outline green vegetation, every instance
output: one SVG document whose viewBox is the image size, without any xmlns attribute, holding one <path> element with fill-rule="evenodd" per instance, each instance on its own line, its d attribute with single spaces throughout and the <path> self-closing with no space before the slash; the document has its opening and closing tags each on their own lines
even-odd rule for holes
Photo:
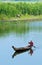
<svg viewBox="0 0 42 65">
<path fill-rule="evenodd" d="M 18 2 L 18 3 L 0 3 L 0 20 L 8 20 L 11 19 L 11 18 L 18 19 L 19 17 L 21 19 L 23 18 L 25 19 L 25 17 L 27 18 L 31 18 L 32 17 L 33 18 L 34 17 L 34 18 L 37 16 L 38 19 L 40 18 L 42 19 L 42 3 L 26 3 L 24 2 L 23 4 L 22 2 Z M 26 16 L 24 17 L 24 16 Z M 40 17 L 39 17 L 40 16 Z"/>
</svg>

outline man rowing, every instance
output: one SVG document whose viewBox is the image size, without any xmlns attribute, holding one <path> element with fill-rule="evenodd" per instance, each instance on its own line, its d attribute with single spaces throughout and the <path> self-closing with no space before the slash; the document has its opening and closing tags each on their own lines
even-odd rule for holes
<svg viewBox="0 0 42 65">
<path fill-rule="evenodd" d="M 33 42 L 31 41 L 30 41 L 28 46 L 17 48 L 13 46 L 12 47 L 16 52 L 20 52 L 27 51 L 28 50 L 31 55 L 33 54 L 33 50 L 32 47 L 35 47 Z"/>
</svg>

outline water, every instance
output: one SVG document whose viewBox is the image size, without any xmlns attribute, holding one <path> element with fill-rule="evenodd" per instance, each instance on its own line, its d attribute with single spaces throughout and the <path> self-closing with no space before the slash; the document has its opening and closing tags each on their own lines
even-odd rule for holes
<svg viewBox="0 0 42 65">
<path fill-rule="evenodd" d="M 13 25 L 14 30 L 13 32 L 13 30 L 9 31 L 8 30 L 6 31 L 7 30 L 2 31 L 3 29 L 0 27 L 1 32 L 2 32 L 2 35 L 0 32 L 0 65 L 7 65 L 5 64 L 10 65 L 14 65 L 12 64 L 17 65 L 29 65 L 27 64 L 32 65 L 40 65 L 41 64 L 42 65 L 42 21 L 34 21 L 36 22 L 32 21 L 34 22 L 22 22 L 24 23 L 18 22 L 14 23 L 14 25 L 12 22 L 11 26 L 12 28 L 12 23 L 14 26 Z M 14 45 L 16 47 L 22 47 L 27 46 L 29 41 L 31 41 L 31 40 L 35 43 L 33 44 L 39 48 L 34 49 L 34 54 L 33 52 L 32 56 L 30 55 L 28 51 L 27 52 L 16 55 L 13 59 L 12 56 L 13 55 L 15 51 L 12 49 L 12 45 Z M 1 23 L 0 22 L 0 24 L 1 24 Z M 15 29 L 14 27 L 15 26 Z M 10 29 L 10 28 L 9 27 L 9 29 Z M 8 32 L 7 33 L 7 31 L 8 31 Z M 4 32 L 5 33 L 3 33 L 3 32 Z M 2 29 L 2 30 L 1 30 L 1 29 Z"/>
</svg>

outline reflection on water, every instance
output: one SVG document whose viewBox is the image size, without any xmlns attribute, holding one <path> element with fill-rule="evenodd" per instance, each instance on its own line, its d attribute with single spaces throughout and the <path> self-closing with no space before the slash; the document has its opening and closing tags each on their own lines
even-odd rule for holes
<svg viewBox="0 0 42 65">
<path fill-rule="evenodd" d="M 16 57 L 15 56 L 25 52 L 27 51 L 21 51 L 19 52 L 14 52 L 14 55 L 13 53 L 12 58 Z"/>
<path fill-rule="evenodd" d="M 13 59 L 16 55 L 18 55 L 27 51 L 26 49 L 26 51 L 14 52 L 12 56 Z"/>
<path fill-rule="evenodd" d="M 1 36 L 11 33 L 9 32 L 13 33 L 11 32 L 18 34 L 24 34 L 28 32 L 29 34 L 29 31 L 42 31 L 42 21 L 38 22 L 40 21 L 35 22 L 37 21 L 34 22 L 30 21 L 32 22 L 25 21 L 27 22 L 22 21 L 24 22 L 21 21 L 17 22 L 19 21 L 15 22 L 0 22 L 0 36 Z"/>
<path fill-rule="evenodd" d="M 29 64 L 29 65 L 34 65 L 35 64 L 35 65 L 42 65 L 42 21 L 36 21 L 35 22 L 33 21 L 33 22 L 0 22 L 0 65 L 6 65 L 7 64 L 7 65 L 13 65 L 14 64 L 14 65 L 28 65 Z M 11 47 L 12 47 L 12 45 L 17 47 L 22 47 L 23 46 L 23 47 L 26 46 L 28 44 L 28 42 L 32 40 L 34 42 L 34 45 L 40 48 L 39 49 L 37 49 L 34 51 L 33 55 L 31 56 L 28 54 L 28 51 L 22 54 L 20 53 L 15 52 L 15 53 L 13 54 L 14 51 L 13 50 Z M 16 55 L 16 57 L 14 59 L 11 58 L 11 56 L 14 57 Z M 12 54 L 13 54 L 13 55 Z"/>
</svg>

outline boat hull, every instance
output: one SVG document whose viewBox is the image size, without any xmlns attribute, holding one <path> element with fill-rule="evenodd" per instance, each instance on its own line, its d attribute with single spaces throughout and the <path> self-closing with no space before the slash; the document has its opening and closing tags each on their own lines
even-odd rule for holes
<svg viewBox="0 0 42 65">
<path fill-rule="evenodd" d="M 29 47 L 23 47 L 17 48 L 13 46 L 11 47 L 17 52 L 19 52 L 28 50 L 32 49 Z"/>
</svg>

